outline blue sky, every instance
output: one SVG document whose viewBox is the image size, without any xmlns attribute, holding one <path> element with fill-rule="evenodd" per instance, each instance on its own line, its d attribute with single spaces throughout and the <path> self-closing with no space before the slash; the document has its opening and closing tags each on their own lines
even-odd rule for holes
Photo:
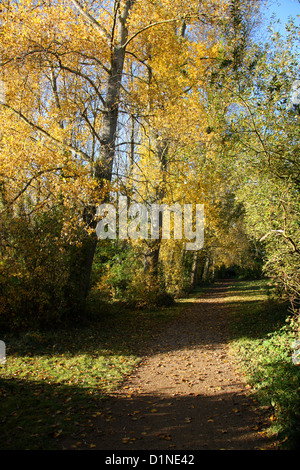
<svg viewBox="0 0 300 470">
<path fill-rule="evenodd" d="M 277 24 L 273 24 L 273 27 L 277 30 L 284 31 L 284 26 L 291 16 L 294 18 L 296 25 L 300 26 L 300 18 L 296 16 L 300 14 L 300 2 L 297 0 L 273 0 L 270 5 L 268 9 L 267 17 L 271 17 L 272 13 L 275 13 L 276 17 L 281 21 L 282 25 Z"/>
</svg>

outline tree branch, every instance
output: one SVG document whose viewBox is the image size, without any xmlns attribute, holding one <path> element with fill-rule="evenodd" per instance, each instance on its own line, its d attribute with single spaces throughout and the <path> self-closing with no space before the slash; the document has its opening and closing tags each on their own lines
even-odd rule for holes
<svg viewBox="0 0 300 470">
<path fill-rule="evenodd" d="M 60 59 L 58 59 L 59 61 L 59 65 L 61 69 L 67 71 L 84 79 L 90 83 L 90 84 L 95 91 L 100 100 L 105 107 L 105 102 L 101 94 L 98 89 L 98 88 L 91 78 L 87 75 L 77 70 L 72 69 L 62 64 Z"/>
<path fill-rule="evenodd" d="M 101 35 L 101 36 L 110 41 L 111 41 L 111 37 L 107 32 L 90 13 L 85 11 L 79 1 L 75 0 L 70 0 L 83 17 L 92 25 L 96 28 Z"/>
<path fill-rule="evenodd" d="M 272 230 L 265 235 L 259 240 L 260 242 L 264 240 L 270 235 L 274 233 L 276 233 L 283 236 L 286 240 L 290 242 L 294 249 L 294 252 L 300 255 L 300 251 L 297 247 L 295 243 L 290 237 L 285 235 L 284 230 Z"/>
<path fill-rule="evenodd" d="M 8 109 L 17 115 L 25 122 L 31 127 L 37 131 L 37 132 L 53 142 L 61 148 L 75 153 L 80 155 L 85 158 L 85 159 L 90 160 L 90 156 L 81 150 L 74 147 L 68 144 L 62 142 L 54 137 L 49 133 L 45 130 L 36 124 L 31 121 L 19 111 L 15 110 L 14 108 L 9 105 L 5 103 L 1 103 L 2 106 Z"/>
<path fill-rule="evenodd" d="M 6 211 L 8 207 L 12 206 L 23 193 L 24 193 L 34 180 L 38 178 L 43 175 L 43 174 L 62 170 L 62 167 L 53 167 L 55 168 L 51 168 L 44 170 L 39 171 L 39 172 L 30 178 L 24 186 L 14 198 L 10 201 L 5 204 L 5 208 L 2 210 L 0 214 L 2 214 Z"/>
<path fill-rule="evenodd" d="M 164 20 L 152 23 L 144 27 L 135 33 L 127 40 L 123 46 L 123 48 L 126 48 L 129 43 L 137 36 L 150 28 L 158 25 L 165 24 L 182 20 L 182 18 L 174 18 L 172 19 Z"/>
</svg>

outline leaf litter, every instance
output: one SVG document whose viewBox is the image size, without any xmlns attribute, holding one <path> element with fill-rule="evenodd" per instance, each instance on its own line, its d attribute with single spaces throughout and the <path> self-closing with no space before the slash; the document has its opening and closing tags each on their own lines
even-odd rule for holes
<svg viewBox="0 0 300 470">
<path fill-rule="evenodd" d="M 231 356 L 228 342 L 226 293 L 229 283 L 221 282 L 196 299 L 172 322 L 154 338 L 152 343 L 143 353 L 143 358 L 134 371 L 117 390 L 109 394 L 105 401 L 106 409 L 100 411 L 80 448 L 89 448 L 91 442 L 98 450 L 127 448 L 139 450 L 163 449 L 234 450 L 273 449 L 273 444 L 262 431 L 267 419 L 251 397 L 251 389 L 245 382 L 238 370 L 235 358 Z M 62 449 L 72 448 L 72 437 L 62 440 Z"/>
</svg>

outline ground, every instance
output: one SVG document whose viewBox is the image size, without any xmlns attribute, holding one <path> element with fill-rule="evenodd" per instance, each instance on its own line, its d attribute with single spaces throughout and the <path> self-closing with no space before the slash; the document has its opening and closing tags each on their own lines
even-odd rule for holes
<svg viewBox="0 0 300 470">
<path fill-rule="evenodd" d="M 263 432 L 268 420 L 267 413 L 259 408 L 252 399 L 250 387 L 246 384 L 228 345 L 228 307 L 226 303 L 226 291 L 229 283 L 224 282 L 216 285 L 191 303 L 182 312 L 153 342 L 144 353 L 142 361 L 121 387 L 104 400 L 101 408 L 93 419 L 91 430 L 76 434 L 62 443 L 62 449 L 83 448 L 102 450 L 254 450 L 274 449 L 275 445 Z"/>
</svg>

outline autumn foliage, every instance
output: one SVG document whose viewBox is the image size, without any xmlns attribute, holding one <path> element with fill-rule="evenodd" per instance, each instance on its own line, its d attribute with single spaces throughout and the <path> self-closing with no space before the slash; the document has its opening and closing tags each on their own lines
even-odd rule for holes
<svg viewBox="0 0 300 470">
<path fill-rule="evenodd" d="M 0 324 L 12 327 L 48 326 L 83 314 L 86 299 L 91 288 L 100 292 L 105 299 L 117 299 L 143 306 L 149 304 L 167 304 L 199 282 L 210 280 L 234 265 L 235 273 L 258 276 L 264 264 L 267 275 L 274 275 L 280 286 L 296 305 L 299 297 L 299 242 L 298 238 L 299 194 L 297 136 L 299 121 L 298 111 L 280 103 L 293 83 L 297 63 L 292 51 L 280 55 L 283 46 L 274 49 L 274 61 L 267 61 L 267 52 L 253 43 L 251 35 L 259 17 L 259 2 L 238 0 L 182 0 L 60 1 L 22 1 L 2 1 L 0 47 L 2 96 L 0 109 L 1 135 L 0 170 Z M 96 207 L 104 201 L 117 202 L 119 195 L 126 195 L 132 202 L 205 204 L 205 244 L 202 251 L 190 253 L 184 250 L 184 240 L 96 241 Z"/>
</svg>

